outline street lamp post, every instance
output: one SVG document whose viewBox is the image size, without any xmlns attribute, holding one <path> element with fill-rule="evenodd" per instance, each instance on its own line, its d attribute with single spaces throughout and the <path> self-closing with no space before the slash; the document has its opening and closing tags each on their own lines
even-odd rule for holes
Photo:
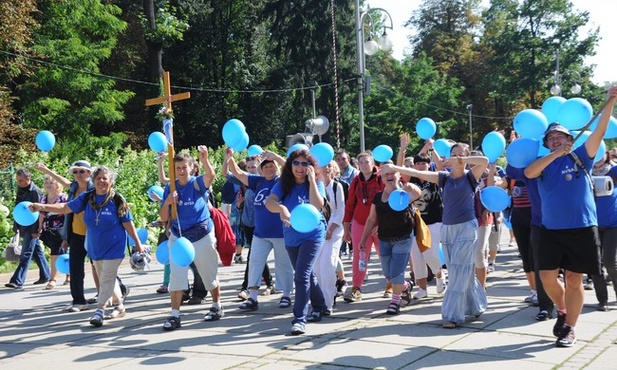
<svg viewBox="0 0 617 370">
<path fill-rule="evenodd" d="M 572 87 L 570 88 L 570 92 L 575 95 L 579 94 L 581 91 L 581 87 L 579 83 L 581 79 L 577 71 L 567 70 L 562 74 L 559 73 L 560 66 L 559 63 L 559 58 L 560 56 L 559 49 L 557 49 L 555 54 L 556 62 L 556 68 L 554 72 L 553 78 L 554 82 L 550 89 L 550 93 L 554 96 L 561 96 L 562 90 L 562 78 L 568 74 L 574 76 L 576 81 Z"/>
<path fill-rule="evenodd" d="M 365 86 L 365 59 L 364 54 L 373 55 L 380 49 L 388 52 L 392 47 L 392 42 L 386 33 L 385 28 L 393 29 L 393 23 L 392 18 L 386 10 L 381 8 L 372 8 L 362 13 L 360 11 L 360 1 L 356 0 L 355 3 L 357 55 L 357 71 L 358 95 L 360 143 L 360 152 L 365 151 L 364 118 L 364 112 L 363 101 Z M 374 31 L 374 23 L 369 11 L 378 11 L 386 13 L 390 20 L 390 27 L 384 26 L 384 32 L 377 42 L 372 39 L 372 35 L 369 33 L 369 38 L 365 43 L 364 38 L 364 23 L 367 17 L 369 18 L 369 26 L 371 31 Z"/>
<path fill-rule="evenodd" d="M 474 146 L 473 145 L 473 135 L 472 116 L 472 112 L 473 104 L 468 104 L 466 107 L 467 110 L 469 115 L 469 135 L 470 133 L 469 142 L 470 150 L 473 150 Z"/>
</svg>

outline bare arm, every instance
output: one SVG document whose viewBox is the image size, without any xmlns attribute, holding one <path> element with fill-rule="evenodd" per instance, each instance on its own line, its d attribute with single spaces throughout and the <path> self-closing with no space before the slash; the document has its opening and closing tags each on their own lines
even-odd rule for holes
<svg viewBox="0 0 617 370">
<path fill-rule="evenodd" d="M 596 128 L 585 142 L 585 146 L 587 153 L 590 158 L 594 158 L 605 134 L 610 118 L 612 115 L 613 107 L 617 98 L 617 86 L 610 86 L 608 93 L 607 101 L 601 113 L 601 115 Z"/>
<path fill-rule="evenodd" d="M 407 148 L 408 148 L 410 137 L 408 133 L 403 133 L 400 137 L 400 145 L 399 150 L 397 155 L 396 164 L 398 166 L 403 166 Z"/>
<path fill-rule="evenodd" d="M 226 175 L 230 172 L 236 178 L 241 181 L 244 185 L 249 186 L 249 174 L 238 167 L 233 157 L 233 149 L 227 148 L 225 152 L 225 159 L 223 163 L 223 174 Z"/>
<path fill-rule="evenodd" d="M 388 172 L 392 171 L 396 171 L 403 175 L 410 177 L 414 177 L 422 180 L 438 184 L 439 180 L 439 176 L 438 172 L 428 171 L 420 171 L 415 169 L 397 166 L 389 164 L 385 164 L 381 166 L 381 171 Z"/>
<path fill-rule="evenodd" d="M 127 232 L 132 238 L 135 242 L 135 246 L 134 246 L 133 250 L 141 253 L 145 253 L 145 249 L 141 243 L 135 227 L 133 222 L 131 221 L 121 223 Z"/>
<path fill-rule="evenodd" d="M 45 164 L 41 163 L 35 163 L 35 168 L 44 173 L 50 176 L 57 182 L 65 188 L 69 188 L 71 183 L 71 181 L 64 177 L 58 174 L 52 170 L 48 168 Z"/>
<path fill-rule="evenodd" d="M 309 202 L 319 210 L 323 209 L 324 203 L 324 199 L 318 189 L 316 177 L 315 170 L 313 166 L 307 166 L 307 181 L 309 181 Z"/>
<path fill-rule="evenodd" d="M 572 149 L 572 143 L 568 142 L 562 144 L 559 148 L 543 157 L 537 159 L 525 168 L 524 173 L 527 178 L 536 178 L 540 176 L 545 168 L 549 165 L 556 159 L 562 156 L 568 155 Z"/>
<path fill-rule="evenodd" d="M 204 171 L 203 180 L 205 188 L 209 189 L 215 177 L 215 173 L 214 168 L 210 162 L 209 163 L 208 150 L 205 145 L 199 145 L 198 148 L 201 162 L 203 166 Z"/>
<path fill-rule="evenodd" d="M 266 201 L 266 207 L 270 212 L 275 213 L 279 213 L 281 219 L 285 226 L 290 227 L 290 213 L 286 206 L 280 203 L 279 202 L 279 197 L 275 194 L 271 193 Z"/>
<path fill-rule="evenodd" d="M 279 155 L 273 152 L 269 151 L 264 151 L 262 155 L 262 158 L 276 162 L 280 167 L 284 167 L 286 160 L 286 159 Z"/>
<path fill-rule="evenodd" d="M 70 208 L 67 203 L 47 204 L 36 203 L 32 203 L 29 207 L 30 211 L 35 212 L 39 211 L 48 212 L 52 212 L 60 214 L 65 214 L 74 212 Z"/>
<path fill-rule="evenodd" d="M 485 171 L 489 163 L 488 158 L 483 156 L 474 156 L 472 157 L 460 157 L 463 163 L 468 164 L 472 166 L 470 170 L 474 176 L 476 180 L 480 178 Z"/>
<path fill-rule="evenodd" d="M 158 178 L 159 182 L 164 185 L 168 184 L 170 180 L 166 175 L 164 171 L 163 164 L 164 160 L 167 156 L 167 154 L 165 153 L 160 153 L 157 158 L 157 170 Z"/>
</svg>

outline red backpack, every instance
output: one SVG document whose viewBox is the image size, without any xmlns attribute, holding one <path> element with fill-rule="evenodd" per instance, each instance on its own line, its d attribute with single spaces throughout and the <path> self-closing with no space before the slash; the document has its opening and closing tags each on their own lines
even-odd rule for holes
<svg viewBox="0 0 617 370">
<path fill-rule="evenodd" d="M 236 249 L 236 238 L 227 215 L 220 209 L 212 207 L 210 210 L 211 217 L 214 224 L 215 234 L 217 241 L 217 250 L 222 263 L 225 266 L 231 266 Z"/>
</svg>

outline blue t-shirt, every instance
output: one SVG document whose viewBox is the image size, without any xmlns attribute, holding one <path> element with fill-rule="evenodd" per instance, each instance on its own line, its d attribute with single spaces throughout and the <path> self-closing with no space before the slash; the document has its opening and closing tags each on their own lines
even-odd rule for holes
<svg viewBox="0 0 617 370">
<path fill-rule="evenodd" d="M 309 194 L 308 181 L 302 184 L 296 184 L 288 194 L 283 194 L 282 182 L 278 181 L 274 186 L 271 193 L 277 195 L 280 201 L 291 213 L 296 206 L 300 204 L 310 203 Z M 293 227 L 287 227 L 283 226 L 283 233 L 286 246 L 298 246 L 305 241 L 319 241 L 323 242 L 325 239 L 325 234 L 326 224 L 325 219 L 322 215 L 321 221 L 315 229 L 306 233 L 297 232 Z M 319 192 L 325 199 L 325 189 L 322 181 L 317 182 Z"/>
<path fill-rule="evenodd" d="M 254 202 L 255 218 L 255 226 L 254 235 L 260 238 L 283 238 L 283 225 L 279 214 L 273 213 L 266 208 L 265 203 L 273 188 L 278 182 L 278 176 L 273 178 L 272 180 L 267 180 L 262 176 L 250 174 L 248 177 L 249 183 L 248 188 L 255 192 Z"/>
<path fill-rule="evenodd" d="M 506 172 L 507 176 L 513 179 L 519 180 L 523 180 L 525 182 L 527 189 L 527 194 L 529 198 L 531 205 L 531 225 L 538 226 L 542 226 L 542 221 L 541 200 L 538 188 L 538 178 L 528 179 L 524 174 L 524 168 L 516 168 L 510 165 L 506 166 Z"/>
<path fill-rule="evenodd" d="M 179 225 L 183 233 L 192 227 L 198 225 L 202 225 L 205 229 L 205 236 L 209 233 L 213 227 L 210 217 L 210 213 L 207 203 L 207 190 L 201 191 L 195 189 L 195 181 L 203 182 L 202 176 L 196 177 L 191 176 L 185 185 L 181 186 L 177 179 L 175 184 L 178 195 L 177 212 L 177 218 L 172 221 L 171 229 L 175 236 L 181 236 L 176 232 Z M 167 184 L 164 191 L 163 199 L 167 198 L 170 192 L 169 184 Z M 200 190 L 203 187 L 199 186 Z"/>
<path fill-rule="evenodd" d="M 538 180 L 538 188 L 542 202 L 542 225 L 547 228 L 556 230 L 563 229 L 583 228 L 597 225 L 596 207 L 592 190 L 584 170 L 576 165 L 570 154 L 556 159 L 545 168 Z M 587 169 L 591 169 L 593 165 L 593 159 L 588 156 L 584 144 L 573 151 Z"/>
<path fill-rule="evenodd" d="M 466 171 L 464 176 L 455 179 L 451 177 L 451 173 L 447 171 L 438 171 L 439 180 L 439 184 L 443 189 L 443 216 L 442 225 L 453 225 L 458 224 L 472 220 L 476 218 L 474 207 L 474 198 L 475 188 L 478 184 L 471 171 Z M 474 186 L 472 189 L 472 183 Z"/>
<path fill-rule="evenodd" d="M 84 211 L 84 222 L 87 227 L 86 242 L 85 246 L 89 257 L 93 260 L 101 260 L 122 259 L 125 255 L 125 249 L 127 245 L 127 234 L 125 229 L 122 224 L 133 220 L 131 213 L 129 212 L 123 217 L 119 216 L 113 199 L 108 202 L 104 207 L 99 210 L 95 210 L 87 203 L 86 196 L 90 196 L 90 192 L 83 192 L 78 197 L 67 203 L 73 213 L 79 213 Z M 101 205 L 106 196 L 95 194 L 95 200 L 97 205 Z"/>
<path fill-rule="evenodd" d="M 595 197 L 596 204 L 597 210 L 597 214 L 598 226 L 602 228 L 612 228 L 617 227 L 617 191 L 614 190 L 611 196 L 603 196 Z M 617 166 L 613 166 L 605 176 L 610 176 L 614 179 L 617 178 Z"/>
</svg>

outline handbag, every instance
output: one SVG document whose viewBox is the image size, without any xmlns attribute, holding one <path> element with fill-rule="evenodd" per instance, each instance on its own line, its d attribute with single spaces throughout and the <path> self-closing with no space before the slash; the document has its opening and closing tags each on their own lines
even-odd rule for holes
<svg viewBox="0 0 617 370">
<path fill-rule="evenodd" d="M 419 209 L 416 208 L 413 215 L 414 217 L 414 232 L 417 244 L 421 253 L 422 253 L 431 248 L 431 235 L 430 231 L 428 227 L 422 218 Z"/>
<path fill-rule="evenodd" d="M 20 260 L 22 245 L 19 243 L 20 239 L 19 231 L 16 231 L 14 235 L 10 240 L 8 245 L 5 249 L 3 253 L 3 257 L 6 261 L 11 262 L 17 262 Z"/>
</svg>

